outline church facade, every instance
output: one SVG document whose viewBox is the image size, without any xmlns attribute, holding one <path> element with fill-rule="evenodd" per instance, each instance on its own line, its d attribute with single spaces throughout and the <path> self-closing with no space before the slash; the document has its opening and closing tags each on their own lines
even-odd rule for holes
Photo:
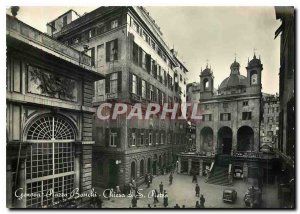
<svg viewBox="0 0 300 214">
<path fill-rule="evenodd" d="M 263 181 L 263 174 L 269 174 L 270 167 L 265 167 L 260 163 L 273 157 L 269 156 L 265 156 L 260 150 L 260 141 L 261 101 L 261 92 L 262 86 L 261 81 L 263 66 L 260 59 L 254 54 L 253 59 L 249 61 L 246 70 L 246 76 L 242 75 L 240 69 L 240 65 L 235 59 L 230 68 L 230 75 L 222 81 L 217 90 L 214 89 L 214 78 L 212 70 L 207 66 L 200 74 L 200 102 L 198 107 L 203 120 L 196 122 L 196 154 L 180 154 L 180 161 L 179 172 L 194 173 L 207 176 L 207 182 L 225 185 L 231 183 L 236 171 L 240 174 L 243 178 L 250 181 L 252 177 L 256 182 L 258 182 L 255 178 L 261 177 Z"/>
</svg>

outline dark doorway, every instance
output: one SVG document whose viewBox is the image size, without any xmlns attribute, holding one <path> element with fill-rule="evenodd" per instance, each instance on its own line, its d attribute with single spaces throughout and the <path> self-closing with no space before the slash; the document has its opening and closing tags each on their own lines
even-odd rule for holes
<svg viewBox="0 0 300 214">
<path fill-rule="evenodd" d="M 228 127 L 223 127 L 219 129 L 218 134 L 218 145 L 220 153 L 225 154 L 231 154 L 232 146 L 232 130 Z"/>
<path fill-rule="evenodd" d="M 114 187 L 118 185 L 118 165 L 116 164 L 116 160 L 109 160 L 109 187 Z"/>
<path fill-rule="evenodd" d="M 154 160 L 152 166 L 153 171 L 153 175 L 157 175 L 157 162 L 158 161 Z"/>
<path fill-rule="evenodd" d="M 136 163 L 133 161 L 131 164 L 131 179 L 136 179 Z"/>
<path fill-rule="evenodd" d="M 254 133 L 251 127 L 247 126 L 243 126 L 239 128 L 237 134 L 237 151 L 251 151 L 253 150 L 254 138 Z"/>
</svg>

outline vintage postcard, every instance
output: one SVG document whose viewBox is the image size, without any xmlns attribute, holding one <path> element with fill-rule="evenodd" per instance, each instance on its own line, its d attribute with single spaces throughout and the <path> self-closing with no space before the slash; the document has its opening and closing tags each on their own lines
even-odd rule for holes
<svg viewBox="0 0 300 214">
<path fill-rule="evenodd" d="M 295 10 L 293 6 L 240 7 L 168 6 L 101 6 L 97 7 L 59 6 L 9 6 L 6 12 L 6 208 L 114 208 L 205 209 L 224 208 L 295 209 Z"/>
</svg>

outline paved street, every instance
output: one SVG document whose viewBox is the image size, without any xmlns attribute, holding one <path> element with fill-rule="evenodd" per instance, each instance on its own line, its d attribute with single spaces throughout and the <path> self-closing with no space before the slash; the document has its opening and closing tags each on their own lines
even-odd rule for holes
<svg viewBox="0 0 300 214">
<path fill-rule="evenodd" d="M 158 176 L 154 178 L 152 185 L 148 189 L 145 185 L 141 185 L 139 188 L 144 197 L 138 200 L 137 205 L 140 208 L 146 208 L 149 203 L 153 209 L 154 205 L 152 197 L 148 198 L 148 194 L 151 190 L 155 188 L 159 191 L 159 183 L 162 181 L 164 185 L 164 189 L 166 189 L 168 193 L 169 197 L 169 208 L 174 207 L 177 202 L 180 206 L 185 205 L 186 208 L 194 208 L 197 198 L 195 195 L 195 183 L 192 183 L 192 176 L 177 174 L 175 172 L 174 177 L 173 184 L 169 186 L 168 175 Z M 240 180 L 236 180 L 231 188 L 234 188 L 237 192 L 238 199 L 234 204 L 226 203 L 222 202 L 222 195 L 223 191 L 226 187 L 210 184 L 204 182 L 204 177 L 198 178 L 198 182 L 201 189 L 199 194 L 203 194 L 206 200 L 205 205 L 206 208 L 245 208 L 243 198 L 248 186 L 246 183 Z M 276 185 L 264 185 L 262 199 L 263 197 L 263 208 L 279 208 L 279 202 L 277 199 L 277 189 Z M 131 198 L 127 197 L 128 198 L 111 198 L 110 200 L 104 199 L 103 208 L 129 208 L 131 205 Z M 159 203 L 156 204 L 156 207 L 163 208 L 163 198 L 159 199 Z M 100 189 L 96 189 L 97 193 L 102 192 Z"/>
</svg>

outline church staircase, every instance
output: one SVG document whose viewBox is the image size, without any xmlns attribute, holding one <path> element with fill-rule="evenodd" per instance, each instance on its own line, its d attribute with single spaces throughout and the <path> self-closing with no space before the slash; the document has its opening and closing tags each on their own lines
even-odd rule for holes
<svg viewBox="0 0 300 214">
<path fill-rule="evenodd" d="M 221 156 L 217 157 L 216 161 L 211 171 L 209 176 L 206 181 L 207 183 L 212 184 L 224 186 L 232 186 L 232 184 L 229 179 L 228 172 L 230 165 L 230 157 L 226 156 Z"/>
</svg>

